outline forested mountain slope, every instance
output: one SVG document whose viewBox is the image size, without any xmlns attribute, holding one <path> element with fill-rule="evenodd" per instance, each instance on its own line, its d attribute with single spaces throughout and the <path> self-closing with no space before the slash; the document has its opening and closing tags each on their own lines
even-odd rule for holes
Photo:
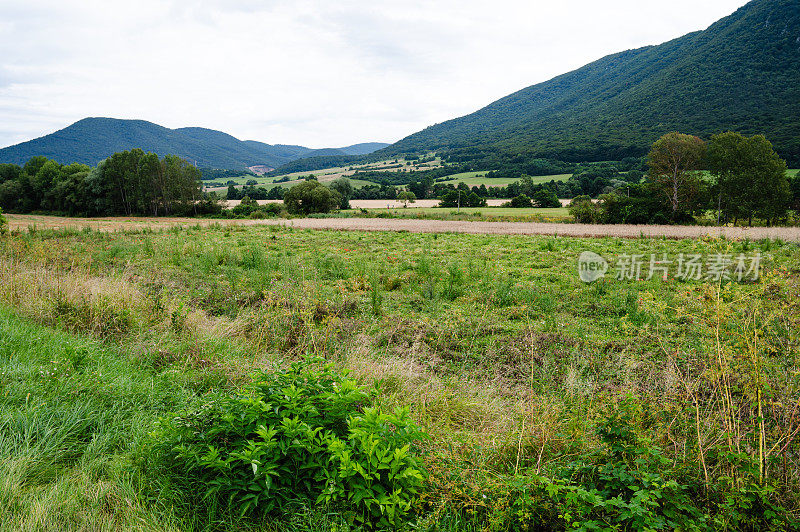
<svg viewBox="0 0 800 532">
<path fill-rule="evenodd" d="M 577 70 L 516 92 L 474 113 L 430 127 L 404 139 L 381 152 L 387 155 L 445 149 L 498 150 L 507 153 L 566 160 L 609 160 L 643 154 L 649 145 L 662 134 L 676 130 L 705 137 L 724 130 L 737 130 L 747 134 L 764 133 L 790 162 L 800 161 L 800 0 L 755 0 L 703 31 L 692 33 L 660 45 L 631 50 L 608 56 Z"/>
<path fill-rule="evenodd" d="M 125 120 L 109 118 L 86 118 L 54 133 L 0 150 L 0 163 L 23 164 L 34 156 L 42 155 L 64 164 L 76 162 L 94 165 L 114 153 L 137 148 L 163 156 L 169 154 L 179 155 L 200 167 L 227 169 L 242 169 L 248 166 L 265 165 L 276 167 L 299 158 L 320 155 L 348 155 L 368 153 L 387 145 L 380 143 L 368 143 L 345 147 L 317 150 L 295 145 L 272 145 L 254 141 L 243 141 L 223 132 L 205 128 L 193 127 L 170 129 L 144 120 Z"/>
</svg>

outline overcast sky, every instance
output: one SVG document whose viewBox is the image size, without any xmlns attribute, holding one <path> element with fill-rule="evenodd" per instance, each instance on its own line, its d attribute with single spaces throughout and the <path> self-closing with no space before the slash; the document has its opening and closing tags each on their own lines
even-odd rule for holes
<svg viewBox="0 0 800 532">
<path fill-rule="evenodd" d="M 641 0 L 392 0 L 203 0 L 0 0 L 0 147 L 48 134 L 86 116 L 146 119 L 168 127 L 199 126 L 222 130 L 242 139 L 317 147 L 341 146 L 364 141 L 394 141 L 434 123 L 467 114 L 511 92 L 574 69 L 610 53 L 662 42 L 705 27 L 747 3 L 743 0 L 673 0 L 669 2 Z"/>
</svg>

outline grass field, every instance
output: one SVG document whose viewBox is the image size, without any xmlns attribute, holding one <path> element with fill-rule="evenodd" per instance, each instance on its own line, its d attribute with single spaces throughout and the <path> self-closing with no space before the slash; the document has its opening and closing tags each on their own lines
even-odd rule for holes
<svg viewBox="0 0 800 532">
<path fill-rule="evenodd" d="M 450 183 L 456 186 L 462 182 L 471 187 L 485 185 L 486 187 L 501 186 L 505 186 L 519 180 L 514 178 L 486 178 L 487 171 L 459 173 L 437 180 L 437 182 Z M 532 177 L 533 184 L 539 184 L 549 182 L 553 180 L 558 181 L 565 181 L 571 177 L 571 174 L 559 174 L 561 175 L 538 176 Z"/>
<path fill-rule="evenodd" d="M 334 167 L 312 172 L 298 172 L 284 175 L 279 178 L 271 177 L 263 177 L 243 176 L 230 179 L 240 186 L 244 185 L 248 180 L 255 179 L 259 186 L 272 187 L 276 179 L 288 177 L 293 180 L 277 184 L 286 188 L 293 186 L 302 182 L 302 178 L 310 174 L 314 174 L 320 182 L 329 182 L 341 177 L 350 177 L 356 169 L 369 170 L 378 170 L 395 165 L 394 160 L 387 160 L 367 165 L 357 165 L 345 167 Z M 462 182 L 471 187 L 484 185 L 488 187 L 499 186 L 505 186 L 519 180 L 512 178 L 484 178 L 488 171 L 478 171 L 474 172 L 458 173 L 436 181 L 456 185 Z M 552 180 L 559 181 L 565 181 L 570 178 L 572 174 L 559 174 L 561 175 L 538 176 L 532 177 L 533 183 L 538 184 L 548 182 Z M 441 163 L 439 159 L 424 165 L 406 166 L 407 160 L 401 159 L 397 162 L 405 168 L 412 168 L 417 170 L 440 167 Z M 353 186 L 360 187 L 371 183 L 366 181 L 351 179 Z M 208 190 L 217 191 L 223 190 L 227 187 L 215 187 Z M 230 180 L 227 178 L 216 182 Z M 390 168 L 386 171 L 398 170 Z"/>
<path fill-rule="evenodd" d="M 268 189 L 274 186 L 280 186 L 287 189 L 304 182 L 304 180 L 297 180 L 293 181 L 273 184 L 271 183 L 266 184 Z M 369 185 L 374 185 L 374 183 L 367 181 L 349 178 L 351 185 L 355 188 L 360 188 Z M 334 175 L 332 176 L 321 176 L 317 179 L 323 183 L 328 183 L 344 176 L 338 175 Z"/>
<path fill-rule="evenodd" d="M 370 403 L 386 411 L 404 405 L 429 436 L 412 448 L 425 465 L 424 485 L 409 514 L 417 531 L 568 529 L 579 524 L 616 522 L 630 531 L 667 511 L 702 530 L 788 529 L 799 510 L 800 306 L 800 254 L 796 245 L 768 241 L 592 239 L 523 236 L 290 230 L 277 227 L 199 227 L 140 232 L 46 231 L 10 235 L 0 241 L 0 530 L 352 530 L 350 506 L 298 502 L 288 514 L 240 514 L 202 496 L 208 485 L 188 484 L 191 473 L 165 463 L 153 440 L 158 418 L 234 393 L 250 381 L 251 372 L 317 355 L 375 393 Z M 613 267 L 604 280 L 585 285 L 577 277 L 577 259 L 586 250 L 608 258 L 629 256 L 762 253 L 764 275 L 755 283 L 661 280 L 615 280 Z"/>
<path fill-rule="evenodd" d="M 274 178 L 270 178 L 246 176 L 245 178 L 234 178 L 232 180 L 237 182 L 237 186 L 244 186 L 248 180 L 253 179 L 257 180 L 257 186 L 269 189 L 275 186 L 279 186 L 285 188 L 290 188 L 304 181 L 301 179 L 278 183 L 274 183 Z M 318 175 L 318 180 L 323 183 L 328 183 L 340 177 L 343 177 L 343 174 L 329 174 L 325 175 Z M 368 185 L 371 185 L 375 183 L 362 180 L 350 178 L 352 186 L 358 188 Z M 228 186 L 222 187 L 211 187 L 207 189 L 208 191 L 225 192 Z M 309 176 L 309 173 L 304 174 Z"/>
<path fill-rule="evenodd" d="M 447 177 L 445 181 L 440 179 L 436 182 L 450 183 L 456 186 L 462 182 L 471 187 L 484 185 L 488 187 L 499 186 L 505 186 L 519 180 L 511 178 L 486 178 L 487 171 L 478 171 L 474 172 L 457 173 Z M 300 172 L 286 175 L 297 179 L 279 184 L 284 187 L 290 187 L 300 183 L 302 177 L 312 173 L 322 182 L 328 182 L 338 178 L 352 174 L 348 167 L 322 169 L 314 172 Z M 243 176 L 236 178 L 230 178 L 240 186 L 250 179 L 256 179 L 258 186 L 271 187 L 276 178 L 268 177 Z M 567 181 L 572 174 L 559 174 L 561 175 L 538 176 L 532 177 L 533 183 L 538 184 L 554 181 Z M 361 187 L 371 183 L 366 181 L 351 179 L 354 187 Z M 377 167 L 391 165 L 394 161 L 383 161 L 374 165 Z M 788 171 L 789 176 L 796 175 L 800 170 L 793 169 Z M 224 190 L 224 186 L 208 190 Z"/>
<path fill-rule="evenodd" d="M 350 177 L 357 170 L 385 171 L 410 170 L 422 170 L 434 168 L 441 166 L 441 159 L 436 159 L 428 163 L 420 164 L 413 162 L 409 167 L 407 159 L 399 158 L 395 164 L 395 159 L 380 161 L 372 163 L 339 167 L 334 167 L 313 171 L 297 172 L 284 174 L 279 177 L 255 176 L 246 175 L 238 177 L 214 180 L 214 182 L 221 182 L 234 181 L 237 186 L 244 186 L 248 180 L 255 180 L 258 186 L 270 188 L 276 185 L 289 188 L 302 182 L 302 178 L 312 174 L 321 182 L 326 183 L 341 177 Z M 360 187 L 373 183 L 357 179 L 350 179 L 353 187 Z M 225 187 L 212 187 L 207 190 L 214 191 L 222 191 Z M 291 181 L 285 181 L 279 184 L 274 181 L 289 177 Z M 400 164 L 402 168 L 390 168 Z"/>
</svg>

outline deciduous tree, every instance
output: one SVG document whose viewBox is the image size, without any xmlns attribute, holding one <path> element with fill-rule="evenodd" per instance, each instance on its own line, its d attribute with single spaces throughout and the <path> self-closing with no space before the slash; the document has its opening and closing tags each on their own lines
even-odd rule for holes
<svg viewBox="0 0 800 532">
<path fill-rule="evenodd" d="M 762 135 L 747 137 L 737 132 L 726 132 L 712 137 L 708 147 L 707 160 L 708 168 L 716 178 L 717 202 L 726 219 L 733 219 L 734 223 L 740 219 L 747 219 L 750 226 L 754 217 L 759 217 L 771 224 L 786 215 L 791 198 L 791 193 L 786 175 L 787 164 L 775 152 L 771 143 Z"/>
<path fill-rule="evenodd" d="M 648 157 L 648 176 L 666 198 L 671 208 L 673 220 L 677 220 L 683 215 L 693 209 L 694 199 L 699 195 L 700 181 L 698 174 L 704 159 L 706 148 L 704 141 L 695 136 L 672 132 L 662 137 L 654 143 Z"/>
<path fill-rule="evenodd" d="M 306 215 L 314 213 L 326 213 L 339 207 L 341 199 L 339 193 L 332 190 L 315 180 L 309 180 L 295 186 L 288 190 L 284 197 L 284 203 L 287 209 L 290 214 L 301 214 Z"/>
<path fill-rule="evenodd" d="M 331 182 L 329 186 L 332 190 L 338 192 L 341 198 L 339 208 L 342 209 L 350 209 L 350 204 L 349 202 L 353 194 L 353 187 L 349 179 L 342 177 Z"/>
<path fill-rule="evenodd" d="M 414 203 L 416 200 L 416 196 L 413 192 L 404 190 L 397 194 L 397 200 L 404 202 L 404 207 L 408 207 L 408 203 Z"/>
</svg>

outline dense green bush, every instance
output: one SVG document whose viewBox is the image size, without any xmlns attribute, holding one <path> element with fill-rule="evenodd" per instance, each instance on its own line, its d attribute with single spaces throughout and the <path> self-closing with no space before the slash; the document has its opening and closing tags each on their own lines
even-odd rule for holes
<svg viewBox="0 0 800 532">
<path fill-rule="evenodd" d="M 281 203 L 268 203 L 263 205 L 259 205 L 256 200 L 252 200 L 245 196 L 241 203 L 229 210 L 230 214 L 235 217 L 248 217 L 252 219 L 261 219 L 269 217 L 281 216 L 285 211 L 285 206 Z"/>
<path fill-rule="evenodd" d="M 306 215 L 314 213 L 326 213 L 339 208 L 341 204 L 341 197 L 338 192 L 329 188 L 315 180 L 308 180 L 291 188 L 285 194 L 284 199 L 284 203 L 289 213 Z"/>
<path fill-rule="evenodd" d="M 574 218 L 577 223 L 596 223 L 600 220 L 601 214 L 597 205 L 593 203 L 591 197 L 587 195 L 581 195 L 573 199 L 569 205 L 569 213 Z"/>
<path fill-rule="evenodd" d="M 225 197 L 228 200 L 240 200 L 247 196 L 254 200 L 282 200 L 285 193 L 285 188 L 276 185 L 269 189 L 252 185 L 246 185 L 238 189 L 235 182 L 232 181 L 228 183 L 228 188 Z M 206 184 L 206 187 L 211 187 L 211 184 Z"/>
<path fill-rule="evenodd" d="M 530 208 L 534 206 L 530 198 L 526 194 L 522 194 L 515 197 L 509 202 L 509 206 L 515 208 Z"/>
<path fill-rule="evenodd" d="M 339 208 L 345 210 L 350 208 L 350 200 L 353 196 L 353 187 L 349 179 L 342 177 L 330 183 L 329 187 L 331 190 L 339 193 L 340 201 Z"/>
<path fill-rule="evenodd" d="M 661 200 L 658 192 L 650 182 L 640 185 L 629 185 L 623 190 L 608 194 L 601 194 L 600 199 L 601 223 L 612 224 L 667 224 L 675 222 L 682 223 L 691 223 L 692 217 L 687 213 L 680 213 L 673 219 L 673 214 L 665 202 Z"/>
<path fill-rule="evenodd" d="M 475 193 L 468 190 L 460 190 L 453 189 L 441 196 L 439 206 L 442 207 L 483 207 L 487 204 L 486 200 Z"/>
<path fill-rule="evenodd" d="M 413 454 L 409 446 L 423 435 L 410 418 L 408 410 L 399 409 L 390 415 L 369 407 L 370 396 L 358 388 L 356 383 L 333 372 L 328 365 L 314 370 L 315 362 L 294 363 L 289 369 L 257 373 L 240 394 L 233 397 L 218 397 L 193 410 L 160 420 L 158 428 L 151 434 L 153 456 L 172 476 L 183 494 L 202 493 L 206 504 L 228 507 L 242 515 L 284 514 L 296 508 L 324 503 L 339 507 L 351 522 L 392 527 L 407 518 L 413 501 L 424 479 L 420 461 Z"/>
<path fill-rule="evenodd" d="M 534 205 L 539 208 L 560 208 L 561 204 L 555 192 L 547 189 L 540 189 L 531 196 L 531 200 Z"/>
<path fill-rule="evenodd" d="M 634 401 L 623 401 L 618 409 L 612 410 L 607 417 L 597 424 L 595 431 L 604 445 L 597 456 L 585 456 L 564 468 L 556 480 L 542 485 L 554 501 L 563 505 L 559 512 L 567 527 L 585 530 L 601 529 L 608 526 L 631 530 L 699 530 L 705 528 L 706 518 L 692 500 L 693 487 L 677 482 L 672 461 L 663 456 L 660 449 L 650 441 L 637 436 L 632 427 L 638 414 Z"/>
</svg>

